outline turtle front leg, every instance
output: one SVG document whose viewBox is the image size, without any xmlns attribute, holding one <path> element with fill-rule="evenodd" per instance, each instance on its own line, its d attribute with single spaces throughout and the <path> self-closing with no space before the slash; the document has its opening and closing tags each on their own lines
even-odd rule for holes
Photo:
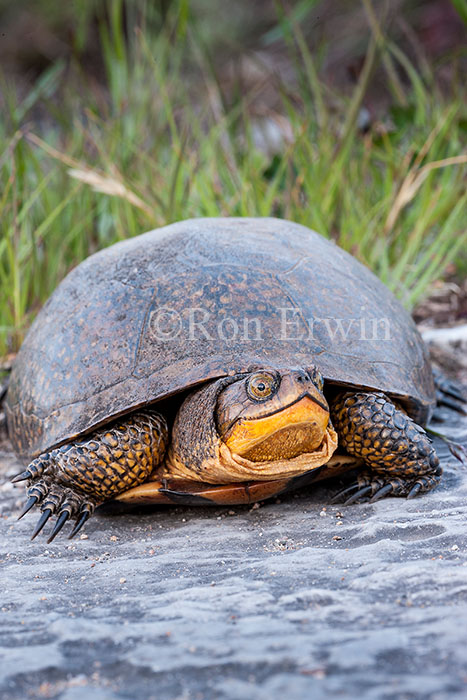
<svg viewBox="0 0 467 700">
<path fill-rule="evenodd" d="M 76 523 L 69 537 L 74 537 L 92 514 L 96 506 L 121 493 L 144 482 L 163 459 L 168 441 L 168 431 L 165 419 L 158 412 L 140 411 L 91 434 L 87 439 L 67 444 L 41 455 L 28 466 L 25 471 L 13 478 L 13 482 L 27 480 L 29 485 L 27 502 L 20 518 L 35 506 L 40 505 L 42 514 L 32 535 L 32 539 L 40 532 L 51 515 L 58 516 L 48 542 L 52 541 L 70 517 L 76 517 Z"/>
<path fill-rule="evenodd" d="M 418 494 L 432 489 L 439 483 L 442 472 L 437 455 L 425 431 L 408 416 L 400 410 L 382 393 L 350 392 L 342 392 L 336 398 L 331 408 L 332 421 L 339 436 L 339 442 L 348 453 L 362 459 L 366 467 L 359 476 L 356 482 L 336 495 L 333 502 L 352 494 L 344 503 L 348 504 L 363 500 L 373 502 L 388 495 L 412 498 Z"/>
</svg>

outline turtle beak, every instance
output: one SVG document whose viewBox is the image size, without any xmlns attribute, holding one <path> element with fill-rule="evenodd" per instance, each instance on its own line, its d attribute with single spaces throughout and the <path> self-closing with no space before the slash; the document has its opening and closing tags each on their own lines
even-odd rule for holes
<svg viewBox="0 0 467 700">
<path fill-rule="evenodd" d="M 322 392 L 315 385 L 311 383 L 311 386 L 307 388 L 303 396 L 309 399 L 329 414 L 329 406 Z"/>
<path fill-rule="evenodd" d="M 251 420 L 239 419 L 224 441 L 232 452 L 251 459 L 257 446 L 273 438 L 279 452 L 284 452 L 281 448 L 280 443 L 290 442 L 294 443 L 285 450 L 299 453 L 304 451 L 311 452 L 319 447 L 322 441 L 329 423 L 329 409 L 314 397 L 307 392 L 291 404 L 280 410 L 270 415 Z"/>
<path fill-rule="evenodd" d="M 319 374 L 314 378 L 307 372 L 298 369 L 297 371 L 291 372 L 282 379 L 281 387 L 281 391 L 291 397 L 290 404 L 303 398 L 307 397 L 318 406 L 329 414 L 329 406 L 323 393 L 319 387 L 322 382 L 321 376 Z"/>
</svg>

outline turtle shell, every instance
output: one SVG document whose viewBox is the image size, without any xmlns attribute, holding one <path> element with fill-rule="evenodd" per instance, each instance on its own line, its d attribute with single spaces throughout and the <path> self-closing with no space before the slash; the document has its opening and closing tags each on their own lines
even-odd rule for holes
<svg viewBox="0 0 467 700">
<path fill-rule="evenodd" d="M 434 387 L 427 352 L 413 322 L 397 300 L 370 270 L 329 240 L 301 225 L 272 218 L 214 218 L 189 220 L 173 224 L 114 245 L 89 257 L 66 276 L 37 316 L 16 359 L 8 393 L 6 409 L 12 443 L 19 454 L 29 459 L 138 407 L 144 406 L 211 378 L 266 367 L 305 367 L 316 364 L 328 382 L 380 390 L 409 403 L 423 423 L 434 404 Z"/>
</svg>

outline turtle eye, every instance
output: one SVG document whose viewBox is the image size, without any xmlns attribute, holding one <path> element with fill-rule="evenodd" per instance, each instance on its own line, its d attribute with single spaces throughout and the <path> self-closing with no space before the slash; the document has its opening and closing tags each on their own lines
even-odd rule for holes
<svg viewBox="0 0 467 700">
<path fill-rule="evenodd" d="M 256 401 L 261 401 L 269 398 L 277 391 L 277 378 L 273 375 L 267 372 L 260 372 L 251 377 L 247 380 L 246 387 L 249 397 Z"/>
</svg>

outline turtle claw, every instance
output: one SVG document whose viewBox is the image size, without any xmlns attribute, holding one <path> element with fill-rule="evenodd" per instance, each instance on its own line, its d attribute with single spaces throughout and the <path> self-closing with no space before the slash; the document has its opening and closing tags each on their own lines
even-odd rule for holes
<svg viewBox="0 0 467 700">
<path fill-rule="evenodd" d="M 22 519 L 33 507 L 40 500 L 38 495 L 30 495 L 27 501 L 21 514 L 19 515 L 18 520 Z"/>
<path fill-rule="evenodd" d="M 420 491 L 422 487 L 422 485 L 418 482 L 416 482 L 411 489 L 407 495 L 407 499 L 412 499 L 417 496 Z"/>
<path fill-rule="evenodd" d="M 371 485 L 367 485 L 360 488 L 342 504 L 346 506 L 354 504 L 361 498 L 362 498 L 374 489 Z M 356 486 L 358 487 L 358 483 Z"/>
<path fill-rule="evenodd" d="M 68 538 L 71 539 L 75 537 L 81 529 L 85 523 L 90 517 L 93 511 L 87 509 L 82 512 L 73 529 Z M 87 507 L 87 503 L 85 507 Z"/>
<path fill-rule="evenodd" d="M 371 481 L 368 479 L 360 479 L 337 493 L 331 500 L 331 504 L 341 503 L 345 506 L 351 505 L 359 501 L 372 503 L 388 495 L 393 489 L 392 484 L 383 484 L 378 481 Z M 351 494 L 347 499 L 343 498 Z"/>
<path fill-rule="evenodd" d="M 25 470 L 14 476 L 11 480 L 12 483 L 16 483 L 27 480 L 32 480 L 39 479 L 44 473 L 47 467 L 47 463 L 48 453 L 45 453 L 31 462 Z"/>
<path fill-rule="evenodd" d="M 369 503 L 373 503 L 378 501 L 390 494 L 393 490 L 393 486 L 390 482 L 375 492 L 371 498 L 369 499 Z"/>
<path fill-rule="evenodd" d="M 47 543 L 52 542 L 70 518 L 76 516 L 77 520 L 69 538 L 74 537 L 93 513 L 96 504 L 86 498 L 84 494 L 80 495 L 71 490 L 60 485 L 51 485 L 43 479 L 36 482 L 27 491 L 28 498 L 18 519 L 22 518 L 35 506 L 41 504 L 41 514 L 33 532 L 31 540 L 36 538 L 52 515 L 57 514 L 57 518 Z"/>
<path fill-rule="evenodd" d="M 31 477 L 30 471 L 27 468 L 26 470 L 16 475 L 12 478 L 11 479 L 11 483 L 17 483 L 26 480 L 30 479 Z"/>
<path fill-rule="evenodd" d="M 359 488 L 359 483 L 355 483 L 351 485 L 342 489 L 331 498 L 330 503 L 332 505 L 339 503 L 343 501 L 343 497 Z"/>
<path fill-rule="evenodd" d="M 37 523 L 34 531 L 31 537 L 31 541 L 35 539 L 35 538 L 41 531 L 52 514 L 54 509 L 50 508 L 45 508 L 40 517 Z"/>
<path fill-rule="evenodd" d="M 19 515 L 18 520 L 22 518 L 36 505 L 42 502 L 46 496 L 48 492 L 48 488 L 45 482 L 41 481 L 36 484 L 30 487 L 27 493 L 28 499 L 21 514 Z"/>
<path fill-rule="evenodd" d="M 394 496 L 405 497 L 409 499 L 415 498 L 418 494 L 428 491 L 436 485 L 440 479 L 440 474 L 419 476 L 415 482 L 411 479 L 393 476 L 392 478 L 386 477 L 369 472 L 366 472 L 359 477 L 357 481 L 348 486 L 336 494 L 331 500 L 331 504 L 343 501 L 343 505 L 350 505 L 358 501 L 372 504 L 388 496 Z M 343 499 L 347 494 L 353 494 L 344 501 Z"/>
<path fill-rule="evenodd" d="M 57 521 L 56 521 L 52 532 L 47 541 L 48 544 L 51 543 L 58 534 L 65 524 L 70 517 L 70 512 L 67 510 L 62 510 L 59 515 Z"/>
</svg>

